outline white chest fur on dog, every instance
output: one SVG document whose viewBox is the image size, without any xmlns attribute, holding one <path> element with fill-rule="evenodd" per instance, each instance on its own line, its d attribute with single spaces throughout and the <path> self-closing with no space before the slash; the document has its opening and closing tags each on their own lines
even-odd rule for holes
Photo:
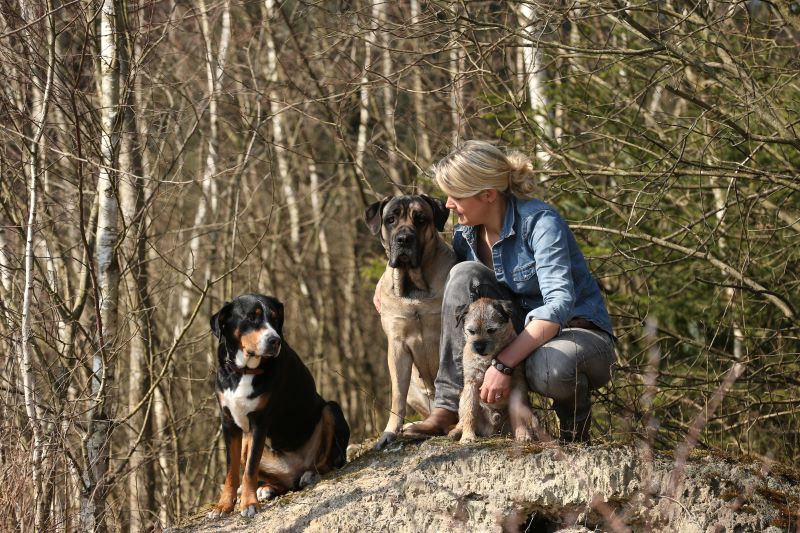
<svg viewBox="0 0 800 533">
<path fill-rule="evenodd" d="M 247 415 L 257 409 L 259 402 L 258 397 L 251 397 L 254 391 L 252 384 L 254 375 L 242 375 L 235 390 L 225 389 L 222 395 L 222 405 L 230 411 L 232 417 L 237 425 L 245 432 L 250 432 L 250 423 Z"/>
</svg>

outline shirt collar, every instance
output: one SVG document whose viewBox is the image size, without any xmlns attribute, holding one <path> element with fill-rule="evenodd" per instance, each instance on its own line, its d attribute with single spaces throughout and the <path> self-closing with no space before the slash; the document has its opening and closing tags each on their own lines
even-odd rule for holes
<svg viewBox="0 0 800 533">
<path fill-rule="evenodd" d="M 506 209 L 503 226 L 500 237 L 500 241 L 510 236 L 515 234 L 516 210 L 516 197 L 510 194 L 505 194 L 506 204 Z"/>
</svg>

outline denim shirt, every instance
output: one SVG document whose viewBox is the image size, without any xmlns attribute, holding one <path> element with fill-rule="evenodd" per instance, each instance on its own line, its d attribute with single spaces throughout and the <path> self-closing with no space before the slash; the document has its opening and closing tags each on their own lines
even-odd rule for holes
<svg viewBox="0 0 800 533">
<path fill-rule="evenodd" d="M 613 337 L 611 321 L 598 285 L 588 268 L 586 261 L 567 223 L 553 207 L 539 200 L 522 200 L 507 194 L 506 214 L 499 240 L 492 247 L 493 266 L 497 281 L 508 286 L 517 297 L 526 314 L 525 325 L 536 318 L 559 324 L 563 329 L 572 318 L 581 318 L 589 320 Z M 474 226 L 456 225 L 452 246 L 459 261 L 480 261 L 477 251 L 477 232 Z"/>
</svg>

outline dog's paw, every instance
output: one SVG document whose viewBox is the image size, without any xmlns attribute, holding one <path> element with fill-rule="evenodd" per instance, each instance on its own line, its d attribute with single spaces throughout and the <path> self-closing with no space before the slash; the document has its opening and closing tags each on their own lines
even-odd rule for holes
<svg viewBox="0 0 800 533">
<path fill-rule="evenodd" d="M 212 511 L 208 513 L 207 518 L 214 520 L 221 518 L 228 515 L 232 510 L 233 508 L 226 510 L 217 505 Z"/>
<path fill-rule="evenodd" d="M 247 506 L 241 510 L 241 516 L 247 518 L 252 518 L 257 512 L 257 506 L 255 505 L 249 505 Z"/>
<path fill-rule="evenodd" d="M 378 440 L 374 446 L 374 450 L 381 450 L 385 448 L 389 444 L 395 440 L 397 435 L 393 432 L 385 431 Z"/>
<path fill-rule="evenodd" d="M 473 433 L 464 433 L 461 437 L 459 442 L 462 444 L 472 443 L 476 441 L 477 440 L 477 436 Z"/>
<path fill-rule="evenodd" d="M 258 488 L 256 492 L 258 501 L 263 501 L 270 500 L 274 498 L 278 495 L 276 491 L 270 487 L 266 486 L 263 486 Z"/>
<path fill-rule="evenodd" d="M 314 484 L 317 481 L 318 477 L 314 472 L 309 470 L 304 473 L 301 477 L 298 483 L 299 487 L 302 489 Z"/>
</svg>

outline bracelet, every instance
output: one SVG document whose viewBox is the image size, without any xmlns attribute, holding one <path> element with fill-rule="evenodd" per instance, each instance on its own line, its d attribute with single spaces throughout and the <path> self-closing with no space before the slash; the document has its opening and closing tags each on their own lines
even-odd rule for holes
<svg viewBox="0 0 800 533">
<path fill-rule="evenodd" d="M 495 357 L 491 361 L 491 365 L 496 369 L 502 373 L 506 375 L 511 375 L 514 369 L 506 365 L 499 361 Z"/>
</svg>

